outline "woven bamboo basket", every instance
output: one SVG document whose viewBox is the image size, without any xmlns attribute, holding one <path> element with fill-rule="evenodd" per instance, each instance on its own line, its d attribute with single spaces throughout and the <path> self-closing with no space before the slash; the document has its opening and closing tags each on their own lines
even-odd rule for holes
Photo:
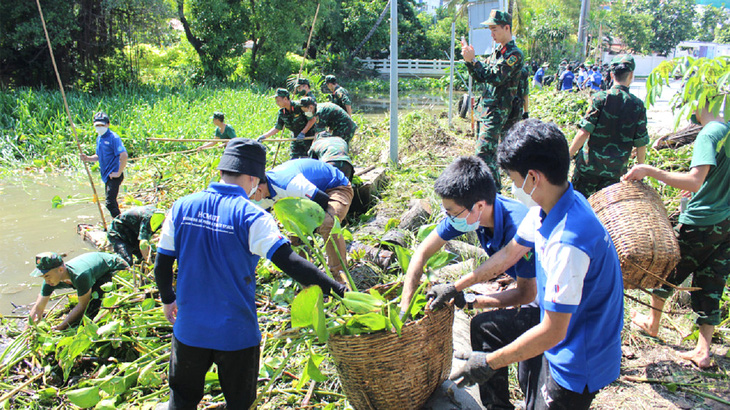
<svg viewBox="0 0 730 410">
<path fill-rule="evenodd" d="M 454 309 L 452 305 L 434 312 L 428 312 L 422 319 L 404 324 L 400 338 L 395 332 L 384 332 L 351 336 L 335 335 L 330 336 L 328 346 L 338 372 L 343 389 L 351 405 L 357 410 L 395 410 L 419 409 L 450 374 L 452 359 L 452 329 L 454 317 Z"/>
<path fill-rule="evenodd" d="M 662 201 L 659 195 L 654 189 L 639 181 L 616 183 L 592 195 L 588 200 L 599 219 L 609 232 L 618 254 L 623 274 L 625 289 L 643 288 L 647 289 L 656 288 L 666 283 L 665 280 L 676 266 L 680 258 L 679 246 Z"/>
</svg>

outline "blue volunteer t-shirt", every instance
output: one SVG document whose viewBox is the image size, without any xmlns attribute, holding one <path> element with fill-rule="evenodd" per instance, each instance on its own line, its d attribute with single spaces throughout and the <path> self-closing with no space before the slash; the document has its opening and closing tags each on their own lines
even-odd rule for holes
<svg viewBox="0 0 730 410">
<path fill-rule="evenodd" d="M 600 86 L 602 82 L 602 76 L 600 72 L 601 71 L 594 71 L 592 75 L 591 86 L 592 89 L 596 90 L 600 90 Z"/>
<path fill-rule="evenodd" d="M 481 226 L 475 231 L 483 249 L 491 256 L 507 245 L 514 237 L 518 227 L 528 212 L 528 208 L 518 201 L 497 194 L 494 205 L 494 226 L 493 230 Z M 518 277 L 525 278 L 535 278 L 535 266 L 533 253 L 529 252 L 514 265 L 504 272 L 514 279 Z M 439 223 L 436 228 L 439 237 L 446 241 L 453 239 L 464 234 L 453 228 L 445 216 Z"/>
<path fill-rule="evenodd" d="M 552 376 L 560 386 L 581 394 L 587 386 L 589 392 L 596 392 L 619 377 L 621 357 L 621 331 L 623 327 L 623 284 L 618 257 L 611 238 L 583 196 L 575 191 L 571 185 L 547 216 L 538 206 L 532 208 L 518 229 L 515 239 L 524 246 L 534 247 L 537 258 L 536 269 L 538 297 L 542 318 L 546 311 L 572 314 L 565 339 L 544 353 L 549 363 Z"/>
<path fill-rule="evenodd" d="M 560 79 L 561 83 L 562 81 L 561 90 L 572 90 L 573 86 L 573 81 L 575 77 L 575 76 L 571 71 L 567 70 L 561 75 Z"/>
<path fill-rule="evenodd" d="M 185 196 L 175 202 L 164 223 L 158 249 L 160 253 L 179 259 L 176 289 L 178 311 L 173 330 L 175 337 L 183 343 L 190 346 L 226 351 L 240 350 L 258 345 L 261 338 L 257 317 L 255 301 L 255 269 L 260 257 L 270 258 L 280 246 L 288 242 L 278 229 L 276 222 L 271 215 L 249 201 L 242 187 L 221 183 L 213 183 L 205 191 Z"/>
<path fill-rule="evenodd" d="M 266 173 L 271 200 L 275 201 L 281 198 L 292 197 L 299 197 L 312 199 L 318 190 L 323 192 L 339 186 L 346 186 L 350 184 L 349 180 L 340 170 L 325 162 L 308 158 L 302 158 L 285 162 Z"/>
<path fill-rule="evenodd" d="M 102 181 L 105 183 L 107 182 L 110 174 L 119 170 L 120 162 L 119 158 L 121 153 L 126 152 L 126 150 L 122 142 L 120 137 L 111 130 L 107 130 L 105 134 L 97 137 L 96 146 L 96 154 L 98 155 L 100 172 Z"/>
<path fill-rule="evenodd" d="M 543 80 L 544 73 L 544 69 L 542 67 L 538 69 L 533 78 L 535 82 L 542 84 Z"/>
</svg>

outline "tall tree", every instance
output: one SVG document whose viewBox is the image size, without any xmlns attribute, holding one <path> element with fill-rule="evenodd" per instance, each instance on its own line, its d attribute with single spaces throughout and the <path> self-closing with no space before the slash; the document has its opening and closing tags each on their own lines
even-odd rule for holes
<svg viewBox="0 0 730 410">
<path fill-rule="evenodd" d="M 725 8 L 718 8 L 711 5 L 706 5 L 702 11 L 695 25 L 698 41 L 711 42 L 714 40 L 716 30 L 724 25 L 730 24 L 730 17 Z"/>
</svg>

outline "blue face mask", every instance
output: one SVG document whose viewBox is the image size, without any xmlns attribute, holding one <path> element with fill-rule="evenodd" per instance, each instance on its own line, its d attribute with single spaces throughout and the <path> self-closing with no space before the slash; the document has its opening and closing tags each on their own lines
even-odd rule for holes
<svg viewBox="0 0 730 410">
<path fill-rule="evenodd" d="M 475 222 L 470 224 L 467 221 L 468 214 L 463 218 L 452 218 L 447 216 L 447 219 L 452 227 L 458 231 L 465 233 L 475 231 L 479 226 L 479 220 L 481 216 L 481 211 L 479 216 Z"/>
</svg>

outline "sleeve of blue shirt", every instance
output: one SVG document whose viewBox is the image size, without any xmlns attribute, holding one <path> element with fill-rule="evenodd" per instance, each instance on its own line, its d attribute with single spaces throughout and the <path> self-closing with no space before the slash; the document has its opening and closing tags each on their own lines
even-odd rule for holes
<svg viewBox="0 0 730 410">
<path fill-rule="evenodd" d="M 438 224 L 436 228 L 437 233 L 441 239 L 446 241 L 451 240 L 458 237 L 462 235 L 462 233 L 455 229 L 448 221 L 445 216 Z"/>
</svg>

